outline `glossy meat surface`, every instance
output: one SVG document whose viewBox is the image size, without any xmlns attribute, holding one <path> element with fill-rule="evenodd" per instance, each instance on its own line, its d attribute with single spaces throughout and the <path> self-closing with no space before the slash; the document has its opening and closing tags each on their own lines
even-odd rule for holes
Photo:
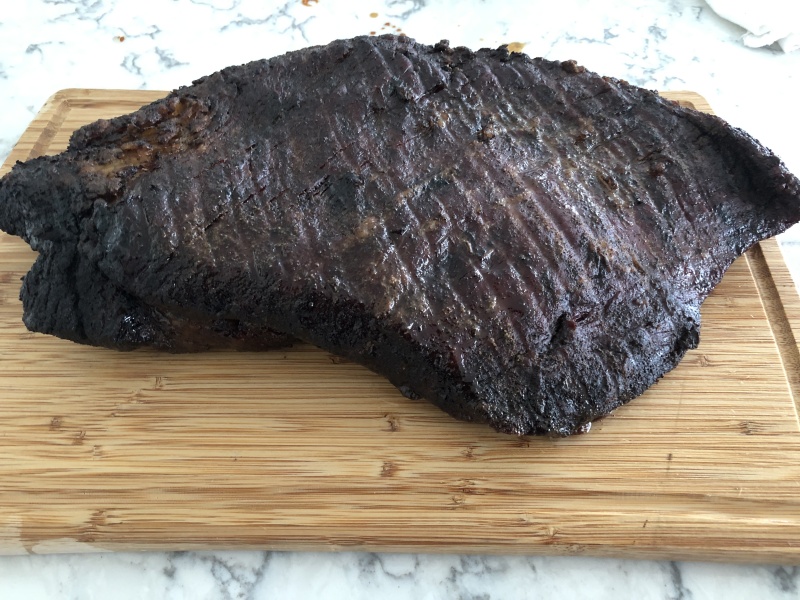
<svg viewBox="0 0 800 600">
<path fill-rule="evenodd" d="M 552 62 L 506 51 L 424 46 L 402 36 L 343 40 L 215 73 L 131 115 L 94 123 L 76 132 L 66 153 L 20 163 L 0 184 L 0 228 L 27 239 L 41 256 L 22 284 L 26 326 L 80 342 L 125 349 L 148 345 L 178 352 L 216 347 L 268 348 L 303 339 L 385 374 L 405 395 L 425 397 L 457 418 L 485 422 L 506 433 L 569 434 L 643 392 L 698 343 L 701 303 L 739 253 L 800 219 L 800 185 L 772 154 L 739 129 L 625 83 L 588 72 L 572 62 Z"/>
</svg>

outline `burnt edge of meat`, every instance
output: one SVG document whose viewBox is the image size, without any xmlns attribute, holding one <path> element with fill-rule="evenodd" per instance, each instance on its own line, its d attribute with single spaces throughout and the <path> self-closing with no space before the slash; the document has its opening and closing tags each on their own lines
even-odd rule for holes
<svg viewBox="0 0 800 600">
<path fill-rule="evenodd" d="M 405 37 L 383 36 L 338 41 L 215 73 L 132 114 L 88 125 L 75 132 L 65 153 L 19 163 L 0 183 L 0 228 L 24 238 L 40 255 L 21 288 L 26 326 L 76 341 L 122 349 L 149 346 L 179 352 L 217 347 L 270 348 L 303 339 L 384 374 L 405 396 L 426 398 L 457 418 L 487 423 L 502 432 L 568 435 L 642 393 L 699 343 L 700 305 L 739 253 L 800 220 L 800 185 L 774 155 L 745 133 L 714 117 L 681 107 L 623 81 L 598 76 L 571 61 L 553 62 L 507 51 L 420 45 Z"/>
<path fill-rule="evenodd" d="M 23 238 L 39 255 L 23 282 L 20 293 L 23 304 L 23 321 L 28 329 L 81 343 L 126 351 L 146 346 L 170 352 L 194 352 L 215 349 L 229 349 L 247 351 L 274 349 L 291 345 L 295 340 L 287 335 L 246 319 L 233 319 L 223 315 L 209 315 L 186 309 L 149 304 L 122 286 L 112 282 L 97 265 L 97 256 L 87 257 L 84 249 L 96 241 L 96 224 L 92 222 L 93 207 L 99 203 L 113 202 L 126 180 L 153 167 L 158 155 L 146 141 L 123 142 L 119 148 L 110 148 L 108 139 L 96 152 L 89 150 L 115 122 L 130 136 L 166 114 L 165 104 L 178 113 L 174 99 L 158 101 L 131 115 L 96 122 L 78 129 L 72 136 L 68 150 L 59 155 L 38 157 L 14 166 L 11 173 L 0 180 L 0 229 Z M 107 164 L 124 161 L 128 163 L 119 172 L 103 171 Z"/>
</svg>

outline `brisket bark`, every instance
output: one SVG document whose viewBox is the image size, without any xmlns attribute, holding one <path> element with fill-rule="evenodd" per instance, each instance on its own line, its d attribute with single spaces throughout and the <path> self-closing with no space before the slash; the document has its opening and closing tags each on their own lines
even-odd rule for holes
<svg viewBox="0 0 800 600">
<path fill-rule="evenodd" d="M 698 344 L 700 305 L 734 259 L 758 240 L 776 234 L 800 219 L 800 184 L 766 148 L 720 119 L 678 106 L 651 92 L 583 70 L 572 61 L 558 63 L 506 51 L 423 46 L 403 36 L 344 40 L 220 71 L 130 115 L 96 122 L 75 132 L 65 153 L 17 164 L 0 183 L 0 228 L 26 239 L 40 254 L 22 286 L 26 326 L 83 343 L 126 349 L 147 345 L 176 352 L 216 347 L 267 348 L 303 339 L 382 373 L 407 396 L 426 398 L 457 418 L 488 423 L 503 432 L 569 434 L 643 392 Z"/>
</svg>

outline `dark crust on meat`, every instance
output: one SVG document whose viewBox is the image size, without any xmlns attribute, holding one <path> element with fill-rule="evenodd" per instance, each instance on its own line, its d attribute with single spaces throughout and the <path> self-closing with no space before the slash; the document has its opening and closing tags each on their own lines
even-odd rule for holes
<svg viewBox="0 0 800 600">
<path fill-rule="evenodd" d="M 131 115 L 88 125 L 75 133 L 65 154 L 19 163 L 0 184 L 0 228 L 26 239 L 41 254 L 22 287 L 26 326 L 80 342 L 125 349 L 146 345 L 176 351 L 218 347 L 273 347 L 300 338 L 381 372 L 407 396 L 426 398 L 457 418 L 484 422 L 506 433 L 568 434 L 642 393 L 698 343 L 701 303 L 736 257 L 760 239 L 776 234 L 800 219 L 800 184 L 766 148 L 718 118 L 687 109 L 618 80 L 598 76 L 571 62 L 557 63 L 507 51 L 424 46 L 404 37 L 382 36 L 344 40 L 217 72 Z"/>
</svg>

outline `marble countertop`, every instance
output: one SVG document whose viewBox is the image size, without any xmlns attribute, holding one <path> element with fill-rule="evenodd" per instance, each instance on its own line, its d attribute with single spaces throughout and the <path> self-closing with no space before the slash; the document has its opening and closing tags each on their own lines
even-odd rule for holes
<svg viewBox="0 0 800 600">
<path fill-rule="evenodd" d="M 46 99 L 58 89 L 73 87 L 170 89 L 226 66 L 352 35 L 401 31 L 426 44 L 443 39 L 475 48 L 517 42 L 528 54 L 562 60 L 570 57 L 589 68 L 655 90 L 689 89 L 706 96 L 719 115 L 754 135 L 783 158 L 791 170 L 800 174 L 800 120 L 795 112 L 800 83 L 800 52 L 786 55 L 776 48 L 748 49 L 739 42 L 744 31 L 716 16 L 702 0 L 635 0 L 594 3 L 587 0 L 489 2 L 445 0 L 293 0 L 285 3 L 248 0 L 175 0 L 160 2 L 156 11 L 148 3 L 107 0 L 32 0 L 5 4 L 0 16 L 0 156 L 3 160 Z M 1 557 L 0 562 L 0 598 L 105 598 L 242 599 L 257 598 L 459 598 L 468 599 L 561 597 L 666 599 L 735 598 L 800 598 L 799 567 L 581 558 L 352 553 L 249 552 L 133 553 Z M 781 245 L 796 281 L 800 281 L 800 233 L 793 229 L 781 236 Z"/>
</svg>

